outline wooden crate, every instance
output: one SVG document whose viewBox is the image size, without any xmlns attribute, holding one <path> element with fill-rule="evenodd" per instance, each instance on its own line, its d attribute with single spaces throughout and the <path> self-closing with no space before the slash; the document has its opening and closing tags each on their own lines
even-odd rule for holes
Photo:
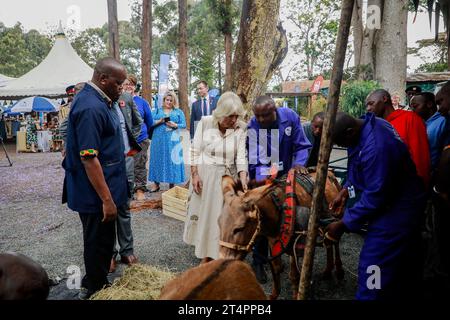
<svg viewBox="0 0 450 320">
<path fill-rule="evenodd" d="M 24 131 L 17 131 L 16 142 L 16 152 L 25 152 L 30 151 L 27 149 L 26 140 L 26 132 Z"/>
<path fill-rule="evenodd" d="M 163 193 L 162 194 L 162 207 L 163 209 L 162 213 L 167 216 L 183 221 L 185 221 L 187 213 L 188 197 L 188 189 L 176 186 L 175 187 Z"/>
</svg>

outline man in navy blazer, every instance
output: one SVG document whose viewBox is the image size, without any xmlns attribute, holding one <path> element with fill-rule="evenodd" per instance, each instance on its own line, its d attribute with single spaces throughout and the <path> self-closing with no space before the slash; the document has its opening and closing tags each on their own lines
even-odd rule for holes
<svg viewBox="0 0 450 320">
<path fill-rule="evenodd" d="M 199 99 L 192 104 L 191 112 L 190 127 L 190 135 L 191 139 L 193 139 L 197 123 L 201 120 L 202 116 L 211 115 L 213 110 L 216 108 L 217 103 L 217 99 L 213 97 L 208 95 L 208 91 L 209 89 L 206 81 L 201 80 L 197 85 L 197 90 L 199 95 Z"/>
</svg>

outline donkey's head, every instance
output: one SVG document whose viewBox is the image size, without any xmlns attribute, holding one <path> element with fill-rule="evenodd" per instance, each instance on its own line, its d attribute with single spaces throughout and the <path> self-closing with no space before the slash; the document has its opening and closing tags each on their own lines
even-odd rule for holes
<svg viewBox="0 0 450 320">
<path fill-rule="evenodd" d="M 235 182 L 231 176 L 224 176 L 222 179 L 222 188 L 224 200 L 223 209 L 218 221 L 220 230 L 220 258 L 231 259 L 244 259 L 247 253 L 252 249 L 254 241 L 259 232 L 261 220 L 260 213 L 257 203 L 260 199 L 266 196 L 271 189 L 272 185 L 265 185 L 249 191 L 243 192 L 241 185 Z"/>
</svg>

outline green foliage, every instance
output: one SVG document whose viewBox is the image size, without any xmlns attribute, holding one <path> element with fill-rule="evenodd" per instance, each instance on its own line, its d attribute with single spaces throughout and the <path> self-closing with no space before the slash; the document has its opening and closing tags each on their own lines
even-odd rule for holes
<svg viewBox="0 0 450 320">
<path fill-rule="evenodd" d="M 435 62 L 433 63 L 425 63 L 420 65 L 415 71 L 416 72 L 446 72 L 448 69 L 448 63 L 444 62 L 445 63 L 439 62 Z"/>
<path fill-rule="evenodd" d="M 362 116 L 366 111 L 365 104 L 365 100 L 370 92 L 381 87 L 377 82 L 373 81 L 353 81 L 346 84 L 342 87 L 341 98 L 341 110 L 348 113 L 353 116 L 358 117 Z"/>
<path fill-rule="evenodd" d="M 424 39 L 416 41 L 417 47 L 408 48 L 408 53 L 417 57 L 421 59 L 424 63 L 419 66 L 414 72 L 439 72 L 447 70 L 447 58 L 448 48 L 447 41 L 445 33 L 440 33 L 436 42 L 435 39 Z"/>
<path fill-rule="evenodd" d="M 45 57 L 51 49 L 51 43 L 50 39 L 35 30 L 30 30 L 29 32 L 25 33 L 20 23 L 17 23 L 14 27 L 10 28 L 5 27 L 3 23 L 0 23 L 0 73 L 12 77 L 20 77 L 39 64 Z"/>
<path fill-rule="evenodd" d="M 236 25 L 238 21 L 239 15 L 239 11 L 240 6 L 238 7 L 241 3 L 236 3 L 232 1 L 222 0 L 207 0 L 206 2 L 211 11 L 214 16 L 214 23 L 216 28 L 220 33 L 225 34 L 232 34 L 236 29 Z"/>
<path fill-rule="evenodd" d="M 327 100 L 324 96 L 320 95 L 313 101 L 311 109 L 311 116 L 314 116 L 316 113 L 325 111 L 327 106 Z M 308 119 L 311 120 L 313 119 Z"/>
<path fill-rule="evenodd" d="M 296 67 L 295 71 L 298 77 L 305 77 L 312 79 L 315 74 L 321 74 L 324 70 L 331 69 L 332 65 L 338 28 L 341 0 L 288 0 L 285 9 L 285 13 L 288 20 L 296 27 L 294 32 L 289 32 L 288 37 L 290 46 L 293 50 L 293 52 L 301 57 Z"/>
<path fill-rule="evenodd" d="M 90 28 L 83 31 L 72 41 L 72 45 L 77 52 L 80 56 L 86 63 L 92 67 L 94 67 L 97 60 L 108 55 L 108 49 L 107 45 L 108 33 L 107 24 L 100 28 Z"/>
<path fill-rule="evenodd" d="M 227 30 L 230 26 L 224 24 L 224 21 L 231 13 L 232 21 L 231 25 L 233 32 L 236 32 L 242 0 L 233 0 L 231 8 L 223 7 L 219 1 L 199 0 L 199 1 L 188 1 L 188 50 L 189 72 L 191 89 L 195 88 L 195 81 L 201 79 L 207 81 L 211 87 L 218 86 L 219 82 L 223 83 L 223 70 L 225 65 L 224 58 L 224 43 L 222 31 Z M 158 2 L 154 1 L 152 13 L 153 23 L 152 48 L 152 65 L 156 72 L 160 53 L 169 53 L 173 55 L 177 55 L 178 41 L 178 6 L 177 1 L 169 0 L 170 1 Z M 136 29 L 140 29 L 141 13 L 141 0 L 134 0 L 131 5 L 132 11 L 132 17 L 131 22 Z M 221 68 L 219 68 L 219 59 L 221 64 Z M 172 71 L 171 79 L 174 74 Z"/>
</svg>

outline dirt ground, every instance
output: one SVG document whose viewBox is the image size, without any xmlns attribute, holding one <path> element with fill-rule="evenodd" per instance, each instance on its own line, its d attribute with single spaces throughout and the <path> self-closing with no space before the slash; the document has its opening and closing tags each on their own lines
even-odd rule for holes
<svg viewBox="0 0 450 320">
<path fill-rule="evenodd" d="M 61 166 L 62 159 L 60 153 L 16 153 L 14 143 L 8 143 L 7 149 L 13 165 L 9 167 L 4 151 L 0 147 L 0 252 L 13 251 L 22 253 L 41 263 L 55 283 L 51 289 L 49 300 L 69 300 L 77 298 L 78 290 L 67 288 L 68 267 L 75 265 L 83 272 L 82 228 L 77 214 L 61 204 L 61 195 L 64 172 Z M 141 263 L 155 266 L 175 272 L 181 272 L 198 264 L 199 260 L 194 255 L 194 249 L 182 242 L 183 222 L 162 215 L 161 210 L 145 210 L 132 214 L 132 223 L 135 252 Z M 344 281 L 338 282 L 334 279 L 328 280 L 321 279 L 320 272 L 325 266 L 324 249 L 316 249 L 313 288 L 314 299 L 321 300 L 353 299 L 356 289 L 356 277 L 358 257 L 362 242 L 361 236 L 347 234 L 342 239 L 341 252 L 346 273 Z M 280 299 L 290 299 L 291 293 L 286 267 L 282 277 L 282 290 Z M 111 280 L 121 275 L 125 266 L 120 264 L 118 270 L 111 276 Z M 263 286 L 268 294 L 272 288 L 270 282 Z M 167 185 L 162 184 L 162 191 L 167 190 Z M 288 260 L 285 256 L 285 265 L 288 266 Z M 159 194 L 152 194 L 152 197 L 159 197 Z"/>
</svg>

